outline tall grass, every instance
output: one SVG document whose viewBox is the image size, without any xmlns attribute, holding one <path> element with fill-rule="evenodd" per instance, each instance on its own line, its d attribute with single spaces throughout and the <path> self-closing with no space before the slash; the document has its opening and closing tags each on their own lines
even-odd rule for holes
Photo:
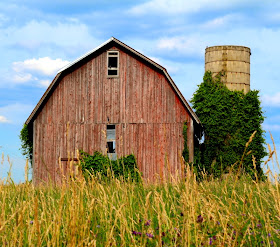
<svg viewBox="0 0 280 247">
<path fill-rule="evenodd" d="M 80 177 L 68 179 L 58 187 L 52 185 L 35 187 L 29 182 L 26 175 L 26 182 L 16 186 L 9 177 L 0 183 L 0 246 L 7 246 L 210 246 L 275 246 L 280 245 L 280 189 L 277 176 L 273 183 L 269 179 L 265 181 L 254 181 L 244 175 L 237 179 L 232 173 L 223 179 L 208 179 L 198 182 L 192 171 L 188 169 L 184 180 L 154 184 L 126 182 L 113 178 L 103 183 L 97 176 L 88 181 Z M 271 160 L 273 155 L 271 151 Z"/>
</svg>

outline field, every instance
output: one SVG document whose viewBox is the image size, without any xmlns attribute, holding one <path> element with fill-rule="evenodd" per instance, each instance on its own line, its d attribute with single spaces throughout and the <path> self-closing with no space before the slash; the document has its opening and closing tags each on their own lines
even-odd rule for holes
<svg viewBox="0 0 280 247">
<path fill-rule="evenodd" d="M 68 179 L 59 187 L 49 186 L 34 187 L 30 181 L 16 186 L 9 177 L 2 181 L 0 188 L 0 246 L 7 246 L 211 246 L 280 246 L 280 194 L 277 176 L 272 183 L 269 178 L 266 182 L 255 181 L 245 176 L 238 177 L 234 174 L 230 174 L 222 179 L 207 178 L 202 181 L 198 182 L 192 171 L 188 168 L 185 179 L 161 182 L 155 184 L 127 182 L 112 178 L 105 182 L 100 181 L 99 177 L 93 177 L 89 182 L 82 178 Z"/>
</svg>

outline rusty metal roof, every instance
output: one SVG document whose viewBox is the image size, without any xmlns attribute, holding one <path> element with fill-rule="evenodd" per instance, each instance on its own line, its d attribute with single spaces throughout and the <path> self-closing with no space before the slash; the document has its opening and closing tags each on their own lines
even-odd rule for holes
<svg viewBox="0 0 280 247">
<path fill-rule="evenodd" d="M 125 44 L 119 40 L 113 37 L 112 37 L 94 49 L 88 52 L 74 61 L 70 63 L 64 67 L 60 70 L 59 70 L 57 74 L 39 101 L 26 121 L 25 124 L 29 124 L 34 121 L 36 114 L 40 108 L 44 105 L 47 100 L 47 98 L 56 84 L 60 82 L 59 81 L 60 77 L 63 77 L 65 72 L 72 67 L 89 56 L 92 55 L 105 46 L 111 42 L 114 42 L 131 52 L 137 56 L 143 59 L 163 72 L 166 77 L 177 94 L 183 103 L 185 107 L 186 107 L 197 124 L 202 125 L 199 119 L 186 100 L 170 76 L 165 68 L 160 65 L 144 55 Z"/>
</svg>

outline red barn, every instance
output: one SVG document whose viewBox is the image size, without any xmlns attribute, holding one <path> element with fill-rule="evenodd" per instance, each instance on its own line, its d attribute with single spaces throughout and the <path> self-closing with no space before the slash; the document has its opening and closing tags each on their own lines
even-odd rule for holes
<svg viewBox="0 0 280 247">
<path fill-rule="evenodd" d="M 61 180 L 61 172 L 60 159 L 64 171 L 69 170 L 67 159 L 68 155 L 76 154 L 76 150 L 83 150 L 92 154 L 95 150 L 109 155 L 112 159 L 134 153 L 139 168 L 145 178 L 152 180 L 157 176 L 163 177 L 177 172 L 182 173 L 182 153 L 184 142 L 182 133 L 183 129 L 183 123 L 187 120 L 188 128 L 188 147 L 190 155 L 189 161 L 193 161 L 195 136 L 200 132 L 200 121 L 176 86 L 166 69 L 117 39 L 113 37 L 106 42 L 60 70 L 36 106 L 26 122 L 27 126 L 32 129 L 33 137 L 33 179 L 36 184 L 50 179 L 58 184 Z"/>
</svg>

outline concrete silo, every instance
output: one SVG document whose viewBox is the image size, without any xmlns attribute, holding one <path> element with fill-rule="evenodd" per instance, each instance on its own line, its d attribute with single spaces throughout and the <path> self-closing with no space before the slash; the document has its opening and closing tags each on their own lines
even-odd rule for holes
<svg viewBox="0 0 280 247">
<path fill-rule="evenodd" d="M 236 90 L 241 91 L 242 89 L 246 93 L 250 91 L 250 57 L 251 53 L 250 48 L 242 46 L 231 46 L 225 45 L 227 46 L 219 46 L 207 47 L 205 51 L 205 71 L 211 71 L 215 76 L 219 72 L 224 71 L 225 75 L 222 80 L 230 90 Z"/>
</svg>

